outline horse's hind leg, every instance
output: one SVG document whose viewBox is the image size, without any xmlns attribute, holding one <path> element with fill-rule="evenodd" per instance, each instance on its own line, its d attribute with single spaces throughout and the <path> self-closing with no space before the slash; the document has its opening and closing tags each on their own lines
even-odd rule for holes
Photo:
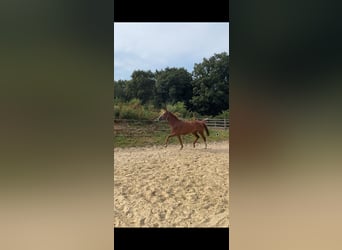
<svg viewBox="0 0 342 250">
<path fill-rule="evenodd" d="M 182 150 L 183 146 L 182 140 L 180 135 L 178 135 L 178 138 L 181 145 L 181 146 L 180 150 L 181 148 Z"/>
<path fill-rule="evenodd" d="M 198 134 L 196 133 L 198 132 L 193 132 L 192 134 L 196 137 L 195 141 L 193 142 L 193 146 L 195 149 L 195 144 L 199 138 Z"/>
<path fill-rule="evenodd" d="M 200 134 L 203 139 L 205 144 L 205 148 L 207 148 L 206 137 L 204 135 L 203 131 L 199 131 Z"/>
</svg>

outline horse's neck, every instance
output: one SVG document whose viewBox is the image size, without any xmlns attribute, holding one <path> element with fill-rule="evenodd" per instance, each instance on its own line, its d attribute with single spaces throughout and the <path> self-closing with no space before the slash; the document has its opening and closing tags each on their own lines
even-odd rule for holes
<svg viewBox="0 0 342 250">
<path fill-rule="evenodd" d="M 171 126 L 175 124 L 180 121 L 177 117 L 171 114 L 169 114 L 168 118 L 168 122 Z"/>
</svg>

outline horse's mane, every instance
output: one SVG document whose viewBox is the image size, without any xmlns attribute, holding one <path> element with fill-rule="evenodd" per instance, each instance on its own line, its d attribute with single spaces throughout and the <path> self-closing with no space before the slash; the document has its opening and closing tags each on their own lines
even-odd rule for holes
<svg viewBox="0 0 342 250">
<path fill-rule="evenodd" d="M 169 111 L 168 110 L 169 115 L 175 118 L 176 120 L 180 120 L 177 116 Z"/>
</svg>

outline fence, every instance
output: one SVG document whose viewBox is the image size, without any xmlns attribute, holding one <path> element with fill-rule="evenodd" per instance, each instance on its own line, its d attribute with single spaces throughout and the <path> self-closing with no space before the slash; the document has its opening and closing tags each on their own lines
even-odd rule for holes
<svg viewBox="0 0 342 250">
<path fill-rule="evenodd" d="M 221 129 L 225 129 L 229 128 L 229 120 L 227 119 L 208 119 L 207 118 L 206 123 L 209 128 Z"/>
</svg>

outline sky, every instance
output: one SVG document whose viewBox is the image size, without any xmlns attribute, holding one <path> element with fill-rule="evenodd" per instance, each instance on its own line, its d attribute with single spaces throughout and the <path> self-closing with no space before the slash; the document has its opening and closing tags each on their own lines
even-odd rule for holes
<svg viewBox="0 0 342 250">
<path fill-rule="evenodd" d="M 195 63 L 201 63 L 204 58 L 208 58 L 212 56 L 216 53 L 227 52 L 229 55 L 229 23 L 114 23 L 114 80 L 129 80 L 134 70 L 150 70 L 152 71 L 165 69 L 167 67 L 175 67 L 179 68 L 183 67 L 191 73 Z"/>
</svg>

